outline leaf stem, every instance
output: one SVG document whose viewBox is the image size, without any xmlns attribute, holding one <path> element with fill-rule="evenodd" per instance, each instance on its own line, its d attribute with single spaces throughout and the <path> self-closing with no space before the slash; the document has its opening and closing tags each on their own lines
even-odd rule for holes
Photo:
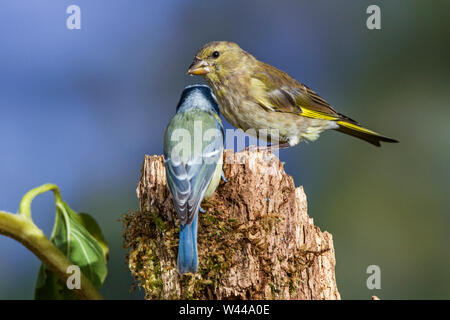
<svg viewBox="0 0 450 320">
<path fill-rule="evenodd" d="M 24 196 L 20 205 L 20 214 L 13 214 L 8 212 L 0 211 L 0 234 L 8 236 L 18 241 L 31 251 L 45 264 L 65 283 L 71 274 L 67 272 L 68 266 L 74 265 L 59 249 L 50 242 L 42 231 L 35 225 L 31 219 L 31 214 L 30 207 L 32 199 L 37 195 L 48 190 L 53 190 L 55 197 L 59 197 L 59 189 L 54 185 L 48 184 L 40 187 L 34 192 L 29 192 Z M 98 291 L 93 285 L 88 278 L 81 273 L 81 289 L 73 289 L 75 294 L 81 299 L 99 300 L 103 298 Z"/>
<path fill-rule="evenodd" d="M 44 193 L 48 191 L 53 191 L 55 198 L 59 199 L 60 201 L 61 197 L 59 189 L 56 185 L 48 183 L 33 189 L 27 192 L 23 197 L 20 204 L 19 209 L 19 214 L 23 215 L 29 219 L 31 219 L 31 203 L 34 198 L 38 195 Z"/>
</svg>

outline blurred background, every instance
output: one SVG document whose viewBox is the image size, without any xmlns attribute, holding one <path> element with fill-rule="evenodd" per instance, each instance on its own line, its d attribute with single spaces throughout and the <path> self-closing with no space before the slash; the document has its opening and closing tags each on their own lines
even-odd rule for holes
<svg viewBox="0 0 450 320">
<path fill-rule="evenodd" d="M 132 280 L 125 263 L 119 218 L 130 209 L 138 209 L 135 191 L 144 154 L 161 154 L 163 129 L 173 115 L 183 86 L 204 81 L 185 75 L 197 48 L 214 39 L 234 41 L 261 60 L 280 68 L 316 91 L 338 110 L 376 131 L 400 140 L 400 144 L 385 144 L 379 148 L 333 131 L 324 133 L 318 141 L 279 152 L 281 160 L 286 162 L 286 171 L 294 177 L 296 185 L 303 185 L 308 197 L 309 214 L 320 228 L 333 234 L 336 253 L 336 279 L 343 299 L 369 299 L 373 294 L 385 299 L 450 299 L 450 169 L 450 107 L 450 31 L 448 20 L 450 5 L 448 1 L 252 1 L 111 1 L 103 0 L 43 1 L 3 0 L 0 4 L 0 209 L 15 212 L 24 192 L 50 181 L 60 187 L 63 197 L 74 210 L 92 214 L 100 224 L 110 246 L 109 274 L 101 293 L 108 299 L 143 299 L 143 291 L 129 292 Z M 40 261 L 35 256 L 10 238 L 0 236 L 0 299 L 31 299 Z M 38 197 L 32 205 L 33 220 L 49 235 L 54 221 L 53 196 L 49 193 Z M 81 7 L 81 30 L 68 30 L 66 9 L 71 3 Z M 381 30 L 368 30 L 366 8 L 377 3 L 381 9 Z M 369 290 L 366 286 L 368 265 L 378 265 L 381 270 L 381 290 Z"/>
</svg>

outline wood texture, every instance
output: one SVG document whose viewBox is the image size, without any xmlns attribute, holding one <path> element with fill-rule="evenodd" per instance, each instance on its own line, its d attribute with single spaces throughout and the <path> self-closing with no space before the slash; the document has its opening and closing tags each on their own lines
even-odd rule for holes
<svg viewBox="0 0 450 320">
<path fill-rule="evenodd" d="M 340 299 L 335 280 L 335 260 L 332 235 L 317 228 L 307 213 L 307 199 L 302 187 L 296 188 L 292 177 L 286 174 L 282 164 L 277 157 L 269 153 L 255 151 L 235 153 L 226 149 L 224 156 L 224 170 L 228 183 L 222 182 L 213 196 L 201 204 L 207 213 L 200 213 L 198 231 L 199 273 L 180 276 L 176 269 L 176 262 L 178 242 L 178 223 L 166 182 L 163 156 L 145 156 L 137 192 L 141 210 L 123 215 L 124 231 L 124 247 L 128 249 L 127 262 L 137 284 L 145 289 L 147 299 L 328 299 Z"/>
</svg>

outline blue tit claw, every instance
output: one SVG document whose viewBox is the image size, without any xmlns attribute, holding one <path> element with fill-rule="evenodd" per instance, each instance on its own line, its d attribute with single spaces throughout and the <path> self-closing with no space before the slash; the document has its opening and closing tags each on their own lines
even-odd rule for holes
<svg viewBox="0 0 450 320">
<path fill-rule="evenodd" d="M 222 180 L 226 183 L 228 183 L 228 181 L 225 176 L 224 173 L 224 172 L 222 169 L 221 176 Z"/>
<path fill-rule="evenodd" d="M 201 213 L 205 213 L 206 211 L 207 210 L 203 209 L 200 205 L 199 210 Z"/>
</svg>

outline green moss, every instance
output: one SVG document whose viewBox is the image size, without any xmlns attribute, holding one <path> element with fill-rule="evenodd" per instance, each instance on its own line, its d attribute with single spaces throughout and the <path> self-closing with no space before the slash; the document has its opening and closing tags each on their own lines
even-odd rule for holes
<svg viewBox="0 0 450 320">
<path fill-rule="evenodd" d="M 159 215 L 155 212 L 152 213 L 153 222 L 156 227 L 159 230 L 157 231 L 164 232 L 167 228 L 167 226 L 166 225 Z"/>
<path fill-rule="evenodd" d="M 274 283 L 270 282 L 269 285 L 271 289 L 272 294 L 275 294 L 276 292 L 276 287 Z"/>
<path fill-rule="evenodd" d="M 151 299 L 156 299 L 161 298 L 162 294 L 163 282 L 161 276 L 161 266 L 159 257 L 158 236 L 167 229 L 167 225 L 156 212 L 144 214 L 137 212 L 122 216 L 122 221 L 125 226 L 125 230 L 123 235 L 124 239 L 124 247 L 129 249 L 128 253 L 126 257 L 131 272 L 136 280 L 138 285 L 144 288 L 146 292 L 146 298 Z"/>
<path fill-rule="evenodd" d="M 150 246 L 152 248 L 147 251 L 146 256 L 150 258 L 147 265 L 150 270 L 150 278 L 146 281 L 148 281 L 148 286 L 153 293 L 158 296 L 160 295 L 160 291 L 162 290 L 162 286 L 161 271 L 160 261 L 156 253 L 155 243 L 151 241 Z"/>
<path fill-rule="evenodd" d="M 262 230 L 269 232 L 282 220 L 278 215 L 266 215 L 252 223 L 251 227 L 242 223 L 238 220 L 230 217 L 220 210 L 214 210 L 212 206 L 205 202 L 202 206 L 208 211 L 199 215 L 198 240 L 198 246 L 199 262 L 198 273 L 182 275 L 178 278 L 182 294 L 172 298 L 195 299 L 214 299 L 214 293 L 220 285 L 223 277 L 233 265 L 240 261 L 235 261 L 237 251 L 242 250 L 251 242 L 254 255 L 260 257 L 260 265 L 273 297 L 277 297 L 284 292 L 283 288 L 288 287 L 292 295 L 301 283 L 301 272 L 309 263 L 306 257 L 309 252 L 299 252 L 289 259 L 288 263 L 292 268 L 289 272 L 287 277 L 281 281 L 273 279 L 270 260 L 266 256 L 266 248 L 261 238 L 255 239 Z M 127 259 L 131 271 L 139 286 L 145 289 L 147 299 L 161 299 L 163 292 L 162 272 L 166 272 L 176 267 L 179 227 L 178 222 L 168 221 L 166 217 L 154 211 L 150 212 L 135 212 L 124 216 L 123 221 L 125 228 L 124 235 L 125 247 L 129 249 Z M 165 263 L 170 262 L 167 270 L 161 270 L 161 258 L 164 254 Z"/>
</svg>

